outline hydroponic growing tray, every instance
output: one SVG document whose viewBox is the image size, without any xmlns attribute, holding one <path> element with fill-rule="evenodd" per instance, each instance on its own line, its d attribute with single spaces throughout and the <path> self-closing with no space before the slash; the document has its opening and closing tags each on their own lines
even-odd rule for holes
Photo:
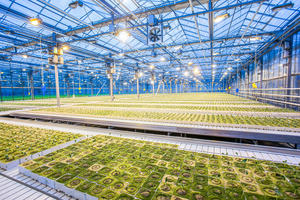
<svg viewBox="0 0 300 200">
<path fill-rule="evenodd" d="M 212 126 L 208 124 L 203 125 L 199 125 L 187 124 L 159 122 L 143 121 L 136 120 L 114 119 L 73 115 L 71 116 L 65 114 L 43 113 L 15 112 L 17 113 L 11 113 L 10 116 L 28 119 L 39 119 L 43 120 L 56 121 L 94 125 L 114 127 L 135 129 L 175 133 L 209 136 L 219 137 L 236 138 L 258 140 L 280 142 L 286 142 L 296 144 L 300 144 L 300 129 L 292 129 L 289 132 L 289 128 L 279 127 L 260 127 L 266 129 L 255 129 L 255 127 L 247 128 L 243 128 L 236 125 L 233 127 L 226 127 L 215 124 Z M 298 132 L 294 130 L 299 130 Z"/>
<path fill-rule="evenodd" d="M 300 199 L 300 167 L 267 161 L 234 157 L 204 154 L 179 150 L 176 145 L 156 143 L 98 135 L 34 160 L 26 162 L 19 166 L 21 172 L 51 187 L 62 191 L 79 199 L 130 199 L 156 200 L 216 199 Z"/>
<path fill-rule="evenodd" d="M 46 154 L 74 143 L 79 140 L 85 138 L 82 135 L 57 131 L 34 128 L 22 126 L 8 125 L 10 124 L 0 123 L 0 167 L 6 169 L 10 169 L 17 166 L 19 164 Z"/>
</svg>

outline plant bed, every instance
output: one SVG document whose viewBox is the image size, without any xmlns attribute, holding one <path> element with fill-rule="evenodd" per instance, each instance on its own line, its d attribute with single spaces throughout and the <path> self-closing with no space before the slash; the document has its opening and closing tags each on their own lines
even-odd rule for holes
<svg viewBox="0 0 300 200">
<path fill-rule="evenodd" d="M 0 123 L 0 168 L 8 170 L 24 162 L 29 160 L 36 159 L 36 166 L 53 161 L 45 158 L 43 159 L 37 159 L 38 157 L 46 155 L 54 151 L 58 150 L 75 143 L 87 137 L 81 136 L 83 135 L 64 132 L 22 126 L 18 126 L 2 123 Z M 43 168 L 36 170 L 36 174 L 42 172 Z"/>
<path fill-rule="evenodd" d="M 174 145 L 163 144 L 99 135 L 87 139 L 38 159 L 24 163 L 20 167 L 21 172 L 56 189 L 61 190 L 78 199 L 108 199 L 129 200 L 133 199 L 182 200 L 193 199 L 197 200 L 208 199 L 293 199 L 299 198 L 299 179 L 300 167 L 251 159 L 244 159 L 191 152 L 180 150 Z M 72 153 L 74 160 L 70 162 L 65 162 L 65 158 Z M 265 177 L 257 171 L 264 170 Z M 168 164 L 161 166 L 162 162 L 169 162 Z M 165 161 L 166 157 L 171 161 Z M 178 163 L 176 165 L 169 163 Z"/>
</svg>

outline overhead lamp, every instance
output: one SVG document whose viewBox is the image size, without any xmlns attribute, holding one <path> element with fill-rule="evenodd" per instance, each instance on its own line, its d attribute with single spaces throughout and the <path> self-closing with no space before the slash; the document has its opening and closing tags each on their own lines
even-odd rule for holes
<svg viewBox="0 0 300 200">
<path fill-rule="evenodd" d="M 150 64 L 149 67 L 150 69 L 154 69 L 156 67 L 152 64 Z"/>
<path fill-rule="evenodd" d="M 187 71 L 185 71 L 184 74 L 184 76 L 187 76 L 185 77 L 189 76 L 189 72 Z"/>
<path fill-rule="evenodd" d="M 257 36 L 255 37 L 250 37 L 250 41 L 262 40 L 262 37 Z"/>
<path fill-rule="evenodd" d="M 242 59 L 238 58 L 236 59 L 234 60 L 236 61 L 240 61 Z"/>
<path fill-rule="evenodd" d="M 291 8 L 295 5 L 294 4 L 290 2 L 288 3 L 287 3 L 279 5 L 276 6 L 271 9 L 272 11 L 273 12 L 277 12 L 283 9 Z"/>
<path fill-rule="evenodd" d="M 193 70 L 193 72 L 195 75 L 199 74 L 199 70 L 196 66 Z"/>
<path fill-rule="evenodd" d="M 37 26 L 41 24 L 42 22 L 43 21 L 39 18 L 37 17 L 35 18 L 30 18 L 29 21 L 31 25 Z"/>
<path fill-rule="evenodd" d="M 179 46 L 175 46 L 174 49 L 177 51 L 181 49 L 182 47 L 180 44 Z"/>
<path fill-rule="evenodd" d="M 138 75 L 140 77 L 144 76 L 143 75 L 143 72 L 139 72 Z"/>
<path fill-rule="evenodd" d="M 71 9 L 75 9 L 79 6 L 82 7 L 83 6 L 83 2 L 81 1 L 74 1 L 70 3 L 69 6 Z"/>
<path fill-rule="evenodd" d="M 71 48 L 67 45 L 63 45 L 62 48 L 65 52 L 66 51 L 70 49 Z"/>
<path fill-rule="evenodd" d="M 161 57 L 160 60 L 160 61 L 165 62 L 166 60 L 166 58 L 165 57 Z"/>
<path fill-rule="evenodd" d="M 232 70 L 232 67 L 228 67 L 228 70 Z"/>
<path fill-rule="evenodd" d="M 123 42 L 125 43 L 129 38 L 130 37 L 130 33 L 129 32 L 125 30 L 121 30 L 121 31 L 117 33 L 118 38 Z"/>
<path fill-rule="evenodd" d="M 123 53 L 119 53 L 119 56 L 123 57 L 125 54 Z"/>
<path fill-rule="evenodd" d="M 127 82 L 124 82 L 123 85 L 126 86 L 127 84 Z"/>
<path fill-rule="evenodd" d="M 152 79 L 151 82 L 152 86 L 154 83 L 154 81 Z"/>
<path fill-rule="evenodd" d="M 189 67 L 190 66 L 193 65 L 193 62 L 189 61 L 191 62 L 188 62 Z"/>
<path fill-rule="evenodd" d="M 221 53 L 216 52 L 214 53 L 212 54 L 214 55 L 219 55 Z"/>
<path fill-rule="evenodd" d="M 226 14 L 220 15 L 214 18 L 214 22 L 217 23 L 225 19 L 230 17 L 230 16 L 227 12 Z"/>
<path fill-rule="evenodd" d="M 177 67 L 176 70 L 179 71 L 180 69 L 180 67 Z"/>
<path fill-rule="evenodd" d="M 212 68 L 215 68 L 216 66 L 216 64 L 212 64 Z"/>
<path fill-rule="evenodd" d="M 25 54 L 21 56 L 24 58 L 28 58 L 28 55 Z"/>
<path fill-rule="evenodd" d="M 225 72 L 224 75 L 227 75 L 228 73 L 229 72 Z"/>
</svg>

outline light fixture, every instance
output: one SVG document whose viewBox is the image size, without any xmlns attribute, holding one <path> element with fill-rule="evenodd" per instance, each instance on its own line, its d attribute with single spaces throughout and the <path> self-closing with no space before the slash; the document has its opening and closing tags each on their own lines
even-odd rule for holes
<svg viewBox="0 0 300 200">
<path fill-rule="evenodd" d="M 214 53 L 212 54 L 214 55 L 219 55 L 221 53 L 216 52 Z"/>
<path fill-rule="evenodd" d="M 185 71 L 184 74 L 184 76 L 187 76 L 185 77 L 189 76 L 189 72 L 187 71 Z"/>
<path fill-rule="evenodd" d="M 274 12 L 277 12 L 285 8 L 288 9 L 286 8 L 291 8 L 295 5 L 294 4 L 290 2 L 288 3 L 287 3 L 279 5 L 276 6 L 271 9 L 273 13 Z"/>
<path fill-rule="evenodd" d="M 232 70 L 232 67 L 228 67 L 228 70 Z"/>
<path fill-rule="evenodd" d="M 25 54 L 21 56 L 24 58 L 28 58 L 28 55 Z"/>
<path fill-rule="evenodd" d="M 150 64 L 149 67 L 150 69 L 154 69 L 156 67 L 152 64 Z"/>
<path fill-rule="evenodd" d="M 124 82 L 123 85 L 126 86 L 127 84 L 127 82 Z"/>
<path fill-rule="evenodd" d="M 230 16 L 227 12 L 226 14 L 220 15 L 214 18 L 214 22 L 218 23 L 219 22 L 225 19 L 230 17 Z"/>
<path fill-rule="evenodd" d="M 138 75 L 140 77 L 144 76 L 143 75 L 143 72 L 139 72 Z"/>
<path fill-rule="evenodd" d="M 257 36 L 255 37 L 250 37 L 250 41 L 262 40 L 262 37 Z"/>
<path fill-rule="evenodd" d="M 199 70 L 196 66 L 193 70 L 193 72 L 195 75 L 199 74 Z"/>
<path fill-rule="evenodd" d="M 120 40 L 125 43 L 129 38 L 130 36 L 129 32 L 125 31 L 127 30 L 123 30 L 119 32 L 118 31 L 117 35 Z"/>
<path fill-rule="evenodd" d="M 66 51 L 70 49 L 71 48 L 67 45 L 63 45 L 62 48 L 65 52 Z"/>
<path fill-rule="evenodd" d="M 216 66 L 216 64 L 212 64 L 212 68 L 215 68 Z"/>
<path fill-rule="evenodd" d="M 119 53 L 119 56 L 123 57 L 125 54 L 123 53 Z"/>
<path fill-rule="evenodd" d="M 176 70 L 179 71 L 180 69 L 180 67 L 177 67 Z"/>
<path fill-rule="evenodd" d="M 43 21 L 39 18 L 37 17 L 35 18 L 30 18 L 29 21 L 31 25 L 37 26 L 41 24 L 42 22 Z"/>
<path fill-rule="evenodd" d="M 160 61 L 165 62 L 166 60 L 166 58 L 165 57 L 161 57 L 160 60 Z"/>
<path fill-rule="evenodd" d="M 83 6 L 83 2 L 81 1 L 74 1 L 70 3 L 69 6 L 71 9 L 75 9 L 79 6 L 82 7 Z"/>
<path fill-rule="evenodd" d="M 225 72 L 224 75 L 227 75 L 228 73 L 229 72 Z"/>
<path fill-rule="evenodd" d="M 191 62 L 188 62 L 189 67 L 190 66 L 193 65 L 193 62 L 189 61 Z"/>
<path fill-rule="evenodd" d="M 240 61 L 241 59 L 240 58 L 236 58 L 235 61 Z"/>
<path fill-rule="evenodd" d="M 177 51 L 181 49 L 182 47 L 180 44 L 179 46 L 175 46 L 174 49 Z"/>
<path fill-rule="evenodd" d="M 152 86 L 154 83 L 154 81 L 152 79 L 151 82 Z"/>
</svg>

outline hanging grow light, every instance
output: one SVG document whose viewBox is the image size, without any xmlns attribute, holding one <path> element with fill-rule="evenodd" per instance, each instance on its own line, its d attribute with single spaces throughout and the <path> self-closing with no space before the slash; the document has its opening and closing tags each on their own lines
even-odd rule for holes
<svg viewBox="0 0 300 200">
<path fill-rule="evenodd" d="M 230 16 L 227 12 L 226 14 L 220 15 L 214 18 L 214 22 L 217 23 L 225 19 L 230 17 Z"/>
<path fill-rule="evenodd" d="M 292 8 L 293 8 L 294 4 L 290 2 L 288 3 L 287 3 L 279 5 L 276 6 L 271 9 L 273 13 L 274 12 L 277 12 L 283 9 Z"/>
<path fill-rule="evenodd" d="M 83 6 L 83 2 L 81 1 L 74 1 L 70 3 L 69 6 L 71 9 L 75 9 L 79 6 L 82 7 Z"/>
<path fill-rule="evenodd" d="M 34 18 L 30 18 L 29 21 L 31 25 L 37 26 L 41 24 L 42 22 L 42 20 L 38 17 Z"/>
<path fill-rule="evenodd" d="M 127 30 L 121 30 L 123 31 L 119 31 L 117 34 L 117 37 L 124 43 L 128 40 L 130 36 L 129 32 L 125 31 Z"/>
<path fill-rule="evenodd" d="M 257 37 L 250 37 L 250 41 L 262 40 L 262 37 L 261 37 L 255 36 Z"/>
</svg>

